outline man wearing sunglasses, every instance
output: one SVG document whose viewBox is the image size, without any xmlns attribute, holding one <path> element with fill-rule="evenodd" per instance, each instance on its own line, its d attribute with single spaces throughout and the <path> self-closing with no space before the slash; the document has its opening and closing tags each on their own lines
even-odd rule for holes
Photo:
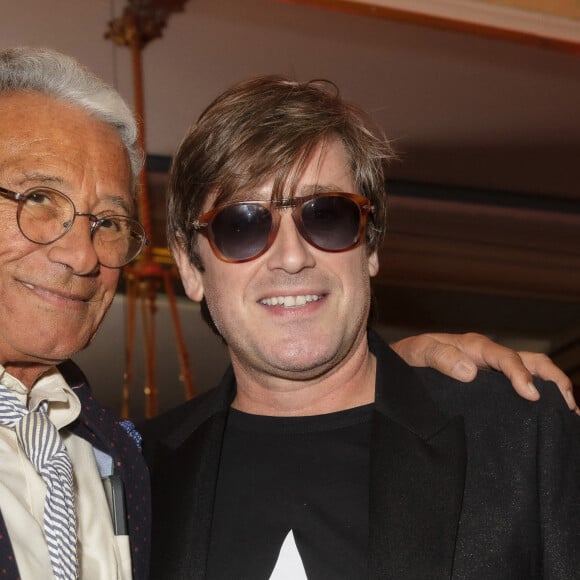
<svg viewBox="0 0 580 580">
<path fill-rule="evenodd" d="M 0 358 L 0 576 L 12 579 L 66 578 L 101 579 L 147 578 L 150 522 L 148 476 L 137 446 L 138 435 L 95 401 L 84 376 L 67 358 L 86 346 L 98 328 L 112 300 L 121 267 L 137 256 L 146 242 L 142 226 L 132 219 L 134 184 L 142 162 L 136 143 L 136 125 L 130 112 L 117 93 L 64 55 L 41 49 L 0 49 Z M 462 341 L 472 357 L 485 358 L 511 375 L 519 390 L 524 389 L 529 376 L 514 352 L 476 337 Z M 458 350 L 449 358 L 435 354 L 442 342 L 423 336 L 418 345 L 408 341 L 399 346 L 417 363 L 439 364 L 450 368 L 463 358 Z M 531 369 L 562 380 L 562 374 L 545 359 L 532 357 L 526 360 Z M 563 379 L 563 392 L 569 387 Z"/>
<path fill-rule="evenodd" d="M 201 301 L 208 320 L 227 344 L 232 364 L 217 388 L 152 421 L 144 429 L 144 450 L 152 471 L 153 509 L 152 578 L 262 579 L 457 578 L 485 579 L 578 578 L 580 567 L 580 418 L 569 411 L 554 385 L 539 382 L 541 401 L 535 405 L 517 397 L 500 374 L 481 373 L 469 388 L 435 371 L 409 368 L 370 328 L 371 280 L 379 268 L 378 252 L 386 229 L 385 164 L 392 155 L 388 142 L 374 134 L 362 111 L 340 99 L 334 86 L 326 82 L 298 83 L 274 76 L 247 81 L 225 92 L 207 108 L 182 142 L 173 164 L 169 195 L 169 240 L 189 298 Z"/>
</svg>

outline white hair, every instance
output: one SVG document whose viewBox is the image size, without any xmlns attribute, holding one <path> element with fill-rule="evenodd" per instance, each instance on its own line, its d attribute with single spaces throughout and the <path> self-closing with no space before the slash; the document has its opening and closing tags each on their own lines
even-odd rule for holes
<svg viewBox="0 0 580 580">
<path fill-rule="evenodd" d="M 133 114 L 117 91 L 99 78 L 73 58 L 50 49 L 42 48 L 18 47 L 0 50 L 0 92 L 25 91 L 34 91 L 48 95 L 83 109 L 91 116 L 114 127 L 126 149 L 130 160 L 134 186 L 143 164 L 143 154 L 137 143 L 137 125 Z"/>
</svg>

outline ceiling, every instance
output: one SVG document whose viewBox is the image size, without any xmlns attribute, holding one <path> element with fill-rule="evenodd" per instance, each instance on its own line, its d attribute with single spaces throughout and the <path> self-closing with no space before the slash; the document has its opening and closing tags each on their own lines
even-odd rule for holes
<svg viewBox="0 0 580 580">
<path fill-rule="evenodd" d="M 492 35 L 489 29 L 464 28 L 422 18 L 390 19 L 388 12 L 352 9 L 359 1 L 188 0 L 184 12 L 172 15 L 162 37 L 146 47 L 143 57 L 147 152 L 170 157 L 187 128 L 211 99 L 233 82 L 258 74 L 280 73 L 303 80 L 326 77 L 338 84 L 344 96 L 364 106 L 393 141 L 400 159 L 390 167 L 390 232 L 382 253 L 381 270 L 375 285 L 381 323 L 392 336 L 425 329 L 480 330 L 508 343 L 548 351 L 580 382 L 580 44 L 543 44 L 521 35 Z M 125 1 L 21 0 L 0 6 L 0 35 L 2 46 L 21 44 L 47 45 L 73 55 L 118 88 L 131 103 L 133 96 L 130 52 L 103 38 L 111 19 L 121 14 Z M 155 213 L 162 213 L 163 195 L 154 195 Z M 192 351 L 194 371 L 205 363 Z M 101 360 L 96 348 L 81 356 Z M 178 374 L 162 365 L 162 377 Z M 97 374 L 103 363 L 88 363 Z"/>
</svg>

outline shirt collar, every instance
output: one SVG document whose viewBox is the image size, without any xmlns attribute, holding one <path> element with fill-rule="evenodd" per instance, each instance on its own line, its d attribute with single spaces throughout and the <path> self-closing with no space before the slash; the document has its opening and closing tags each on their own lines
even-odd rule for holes
<svg viewBox="0 0 580 580">
<path fill-rule="evenodd" d="M 70 424 L 79 416 L 81 409 L 80 401 L 59 371 L 54 368 L 42 376 L 29 391 L 18 379 L 8 373 L 2 365 L 0 365 L 0 382 L 16 394 L 20 401 L 31 411 L 36 411 L 45 401 L 48 407 L 47 414 L 52 423 L 59 429 Z"/>
</svg>

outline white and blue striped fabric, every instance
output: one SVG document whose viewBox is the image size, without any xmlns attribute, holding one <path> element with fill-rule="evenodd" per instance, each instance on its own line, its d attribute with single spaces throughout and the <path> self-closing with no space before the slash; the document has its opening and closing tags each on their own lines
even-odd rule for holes
<svg viewBox="0 0 580 580">
<path fill-rule="evenodd" d="M 77 541 L 76 530 L 76 520 L 74 502 L 72 465 L 64 444 L 54 424 L 50 421 L 42 407 L 37 411 L 30 412 L 7 387 L 0 384 L 0 424 L 14 428 L 21 446 L 46 485 L 46 495 L 44 513 L 44 531 L 54 576 L 58 580 L 74 580 L 78 578 L 76 545 Z"/>
</svg>

